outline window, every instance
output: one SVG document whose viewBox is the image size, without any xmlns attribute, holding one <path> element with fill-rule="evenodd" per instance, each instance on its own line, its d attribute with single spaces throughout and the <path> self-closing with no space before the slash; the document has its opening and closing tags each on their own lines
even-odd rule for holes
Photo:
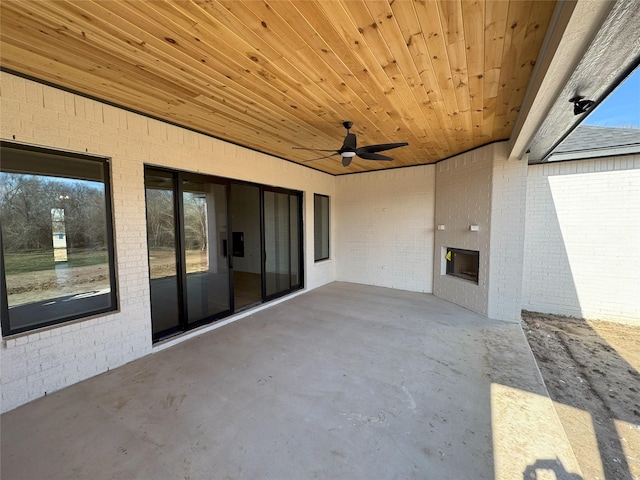
<svg viewBox="0 0 640 480">
<path fill-rule="evenodd" d="M 2 142 L 0 172 L 0 260 L 2 264 L 1 306 L 3 335 L 9 335 L 113 310 L 117 308 L 109 184 L 109 163 L 104 159 L 52 151 Z"/>
<path fill-rule="evenodd" d="M 329 197 L 324 195 L 314 194 L 314 258 L 316 262 L 322 260 L 329 259 Z"/>
</svg>

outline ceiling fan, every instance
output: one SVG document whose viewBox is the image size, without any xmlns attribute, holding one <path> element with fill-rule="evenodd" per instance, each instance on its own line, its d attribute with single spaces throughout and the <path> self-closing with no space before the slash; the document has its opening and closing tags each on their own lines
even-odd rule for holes
<svg viewBox="0 0 640 480">
<path fill-rule="evenodd" d="M 355 155 L 364 160 L 390 161 L 394 158 L 376 153 L 400 147 L 407 146 L 407 142 L 370 145 L 357 148 L 356 138 L 355 134 L 350 133 L 350 129 L 353 125 L 353 121 L 346 121 L 342 124 L 347 131 L 342 147 L 338 150 L 332 150 L 318 149 L 299 147 L 292 147 L 296 149 L 326 152 L 333 152 L 325 156 L 304 161 L 302 162 L 309 162 L 324 159 L 339 154 L 342 158 L 342 165 L 346 167 L 349 166 Z"/>
</svg>

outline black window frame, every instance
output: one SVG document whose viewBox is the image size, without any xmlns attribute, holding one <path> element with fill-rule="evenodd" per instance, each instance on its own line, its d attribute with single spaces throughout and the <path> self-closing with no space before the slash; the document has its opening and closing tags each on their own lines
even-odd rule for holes
<svg viewBox="0 0 640 480">
<path fill-rule="evenodd" d="M 2 228 L 0 228 L 0 308 L 2 337 L 10 336 L 65 324 L 82 319 L 94 317 L 119 310 L 115 255 L 115 246 L 111 176 L 111 163 L 108 157 L 90 155 L 69 151 L 12 142 L 0 139 L 0 152 L 10 149 L 36 153 L 40 155 L 46 155 L 58 162 L 64 162 L 64 159 L 78 159 L 102 164 L 102 169 L 105 204 L 105 234 L 106 240 L 110 291 L 109 295 L 109 305 L 43 321 L 35 324 L 15 328 L 11 327 L 8 302 L 8 292 L 5 265 L 5 255 L 2 240 Z M 0 171 L 4 171 L 0 165 Z M 75 178 L 71 176 L 67 178 Z"/>
<path fill-rule="evenodd" d="M 330 259 L 330 196 L 321 194 L 314 193 L 314 262 L 318 262 Z M 326 199 L 326 212 L 320 211 L 321 215 L 326 214 L 326 233 L 322 228 L 324 217 L 318 215 L 318 204 L 321 211 L 325 204 L 321 202 Z M 322 247 L 324 241 L 326 241 L 326 256 L 324 255 Z M 322 235 L 322 238 L 319 239 L 318 235 Z"/>
</svg>

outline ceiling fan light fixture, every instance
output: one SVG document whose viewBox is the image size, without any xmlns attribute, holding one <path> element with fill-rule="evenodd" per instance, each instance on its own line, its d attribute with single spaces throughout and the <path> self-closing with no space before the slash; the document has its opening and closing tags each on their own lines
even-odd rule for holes
<svg viewBox="0 0 640 480">
<path fill-rule="evenodd" d="M 356 152 L 352 152 L 348 151 L 346 152 L 342 152 L 342 157 L 354 157 L 356 154 Z"/>
</svg>

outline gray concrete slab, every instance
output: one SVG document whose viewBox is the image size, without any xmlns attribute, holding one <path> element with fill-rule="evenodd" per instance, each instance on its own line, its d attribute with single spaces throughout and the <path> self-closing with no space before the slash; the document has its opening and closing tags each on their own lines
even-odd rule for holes
<svg viewBox="0 0 640 480">
<path fill-rule="evenodd" d="M 579 471 L 519 325 L 489 319 L 429 295 L 346 283 L 333 283 L 56 393 L 2 415 L 1 420 L 1 471 L 3 479 L 130 479 L 449 479 L 534 478 L 537 467 L 568 474 Z"/>
</svg>

